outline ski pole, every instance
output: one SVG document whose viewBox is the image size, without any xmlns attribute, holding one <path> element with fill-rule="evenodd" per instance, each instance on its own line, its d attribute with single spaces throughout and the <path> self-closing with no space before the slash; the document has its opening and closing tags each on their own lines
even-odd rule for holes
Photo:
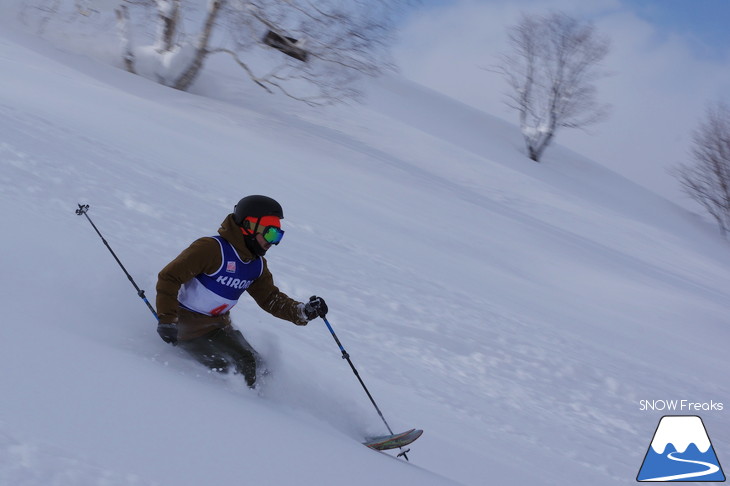
<svg viewBox="0 0 730 486">
<path fill-rule="evenodd" d="M 373 397 L 369 391 L 351 360 L 349 354 L 345 349 L 340 341 L 331 325 L 325 316 L 321 316 L 339 348 L 342 354 L 342 358 L 346 360 L 350 366 L 353 372 L 362 386 L 371 402 L 391 435 L 394 435 L 393 431 L 387 422 L 382 412 L 376 403 Z M 406 460 L 409 460 L 405 452 L 399 454 L 404 456 Z"/>
<path fill-rule="evenodd" d="M 89 205 L 78 204 L 79 208 L 74 211 L 78 215 L 84 215 L 101 239 L 116 261 L 122 269 L 129 280 L 137 291 L 137 295 L 142 299 L 154 316 L 156 320 L 159 320 L 157 313 L 146 297 L 144 290 L 140 289 L 132 277 L 128 272 L 103 236 L 88 215 Z"/>
</svg>

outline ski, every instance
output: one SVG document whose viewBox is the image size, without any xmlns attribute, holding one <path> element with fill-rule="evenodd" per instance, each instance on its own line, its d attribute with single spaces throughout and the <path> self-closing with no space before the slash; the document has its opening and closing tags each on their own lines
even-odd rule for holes
<svg viewBox="0 0 730 486">
<path fill-rule="evenodd" d="M 370 448 L 377 450 L 386 450 L 393 449 L 405 446 L 415 441 L 423 434 L 423 430 L 417 429 L 410 429 L 410 430 L 397 434 L 375 437 L 367 439 L 363 444 Z"/>
</svg>

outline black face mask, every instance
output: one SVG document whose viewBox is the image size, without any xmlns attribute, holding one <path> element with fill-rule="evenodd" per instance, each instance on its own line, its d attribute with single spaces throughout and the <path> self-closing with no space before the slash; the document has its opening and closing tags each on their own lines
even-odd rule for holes
<svg viewBox="0 0 730 486">
<path fill-rule="evenodd" d="M 263 257 L 265 255 L 267 250 L 262 247 L 257 240 L 255 234 L 251 235 L 244 235 L 244 240 L 247 248 L 255 255 L 259 257 Z"/>
</svg>

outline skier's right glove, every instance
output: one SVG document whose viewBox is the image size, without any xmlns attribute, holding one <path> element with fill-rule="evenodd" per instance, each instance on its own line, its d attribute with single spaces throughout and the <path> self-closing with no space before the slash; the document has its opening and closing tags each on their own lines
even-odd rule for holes
<svg viewBox="0 0 730 486">
<path fill-rule="evenodd" d="M 159 322 L 157 328 L 157 332 L 162 339 L 165 343 L 170 343 L 174 345 L 177 343 L 178 333 L 177 325 L 174 323 L 163 323 Z"/>
<path fill-rule="evenodd" d="M 323 298 L 315 296 L 309 298 L 309 302 L 305 304 L 304 308 L 305 314 L 308 320 L 312 320 L 319 316 L 324 318 L 328 311 L 328 307 Z"/>
</svg>

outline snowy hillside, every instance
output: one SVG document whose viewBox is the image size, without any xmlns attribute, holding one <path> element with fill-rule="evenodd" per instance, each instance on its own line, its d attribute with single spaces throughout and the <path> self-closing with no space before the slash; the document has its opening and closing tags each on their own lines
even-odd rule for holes
<svg viewBox="0 0 730 486">
<path fill-rule="evenodd" d="M 0 201 L 2 205 L 3 319 L 0 336 L 0 485 L 326 485 L 419 484 L 609 485 L 633 483 L 662 411 L 641 411 L 640 400 L 685 399 L 695 403 L 730 402 L 727 355 L 730 319 L 730 249 L 711 225 L 588 160 L 555 146 L 540 165 L 521 155 L 517 128 L 396 77 L 373 81 L 368 105 L 318 110 L 265 94 L 234 76 L 206 74 L 191 93 L 173 91 L 94 60 L 56 50 L 36 38 L 0 30 Z M 260 394 L 245 389 L 238 377 L 213 375 L 158 339 L 153 318 L 87 221 L 73 213 L 79 202 L 92 205 L 89 214 L 131 274 L 153 300 L 157 272 L 198 236 L 211 235 L 242 195 L 269 194 L 284 205 L 286 238 L 268 256 L 278 286 L 300 301 L 316 293 L 328 299 L 331 322 L 393 429 L 424 428 L 424 436 L 411 446 L 410 463 L 359 445 L 364 436 L 384 433 L 382 423 L 320 320 L 301 328 L 268 316 L 245 296 L 231 314 L 240 329 L 271 363 L 275 373 Z M 727 411 L 677 410 L 702 416 L 721 462 L 730 462 L 730 421 Z"/>
</svg>

